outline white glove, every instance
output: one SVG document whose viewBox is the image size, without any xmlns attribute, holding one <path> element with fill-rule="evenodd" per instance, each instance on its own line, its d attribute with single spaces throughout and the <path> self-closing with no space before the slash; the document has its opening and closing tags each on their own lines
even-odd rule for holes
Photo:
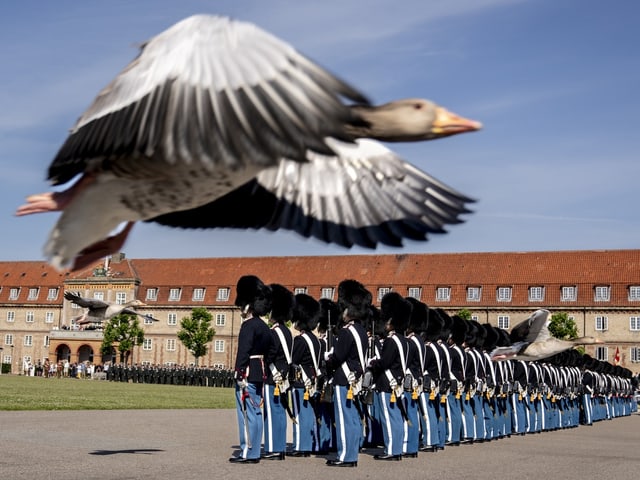
<svg viewBox="0 0 640 480">
<path fill-rule="evenodd" d="M 325 352 L 324 355 L 324 360 L 327 361 L 328 361 L 330 357 L 333 353 L 334 349 L 333 348 L 333 346 L 330 350 Z"/>
<path fill-rule="evenodd" d="M 370 358 L 367 362 L 367 367 L 371 367 L 376 360 L 376 359 L 377 358 L 374 357 Z"/>
<path fill-rule="evenodd" d="M 236 381 L 237 384 L 240 389 L 243 389 L 247 387 L 248 385 L 248 384 L 247 380 L 243 378 Z"/>
<path fill-rule="evenodd" d="M 349 384 L 353 384 L 356 382 L 356 378 L 355 373 L 350 371 L 347 377 Z"/>
<path fill-rule="evenodd" d="M 396 388 L 398 384 L 396 379 L 394 378 L 392 378 L 389 382 L 391 389 L 395 389 Z"/>
<path fill-rule="evenodd" d="M 272 375 L 275 383 L 281 383 L 283 379 L 282 374 L 278 371 L 277 371 Z"/>
</svg>

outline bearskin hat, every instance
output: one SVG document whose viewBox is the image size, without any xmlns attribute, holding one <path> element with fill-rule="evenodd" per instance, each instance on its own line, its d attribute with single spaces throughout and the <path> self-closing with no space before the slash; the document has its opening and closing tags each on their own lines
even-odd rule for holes
<svg viewBox="0 0 640 480">
<path fill-rule="evenodd" d="M 291 320 L 293 312 L 294 300 L 294 296 L 292 292 L 281 284 L 269 284 L 272 291 L 272 307 L 270 319 L 275 323 L 283 324 L 287 321 Z"/>
<path fill-rule="evenodd" d="M 303 293 L 295 295 L 295 303 L 293 307 L 293 313 L 292 320 L 296 329 L 300 331 L 311 331 L 315 329 L 318 324 L 320 313 L 320 304 L 312 297 Z"/>
<path fill-rule="evenodd" d="M 432 342 L 437 341 L 441 337 L 444 326 L 444 320 L 438 311 L 435 309 L 428 308 L 427 312 L 427 316 L 424 328 L 423 333 L 425 339 Z"/>
<path fill-rule="evenodd" d="M 331 329 L 335 332 L 337 324 L 341 321 L 341 315 L 337 303 L 327 298 L 323 298 L 319 300 L 320 313 L 319 311 L 319 318 L 317 328 L 319 332 L 324 333 L 329 329 L 328 325 L 331 324 Z"/>
<path fill-rule="evenodd" d="M 417 333 L 423 333 L 427 326 L 428 308 L 426 304 L 412 297 L 406 297 L 405 301 L 407 301 L 412 305 L 412 309 L 407 330 Z"/>
<path fill-rule="evenodd" d="M 491 325 L 487 323 L 481 325 L 485 332 L 485 336 L 483 348 L 487 351 L 491 351 L 497 346 L 499 339 L 499 334 L 496 328 Z"/>
<path fill-rule="evenodd" d="M 370 312 L 370 306 L 372 302 L 372 295 L 361 283 L 355 280 L 343 280 L 338 286 L 338 305 L 341 315 L 346 311 L 349 318 L 356 321 L 363 322 L 367 320 Z"/>
<path fill-rule="evenodd" d="M 442 322 L 442 327 L 440 335 L 440 339 L 446 342 L 450 338 L 452 334 L 453 320 L 447 313 L 447 312 L 440 308 L 438 308 L 435 310 L 437 315 L 441 320 Z"/>
<path fill-rule="evenodd" d="M 397 333 L 404 333 L 409 323 L 412 311 L 412 304 L 396 292 L 390 292 L 385 294 L 381 300 L 380 308 L 382 321 L 390 324 Z"/>
<path fill-rule="evenodd" d="M 234 304 L 244 310 L 247 306 L 252 310 L 254 314 L 261 316 L 265 315 L 271 311 L 272 305 L 272 292 L 270 287 L 266 285 L 257 277 L 253 275 L 247 275 L 241 277 L 238 281 L 236 289 L 237 295 Z"/>
<path fill-rule="evenodd" d="M 512 345 L 511 339 L 509 333 L 505 330 L 501 328 L 497 328 L 496 330 L 498 334 L 499 340 L 498 338 L 497 346 L 502 347 L 504 347 Z"/>
</svg>

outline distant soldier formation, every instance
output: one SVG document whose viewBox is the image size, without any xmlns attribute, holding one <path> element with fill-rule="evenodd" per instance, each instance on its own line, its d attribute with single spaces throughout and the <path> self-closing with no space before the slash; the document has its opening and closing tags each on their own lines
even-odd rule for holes
<svg viewBox="0 0 640 480">
<path fill-rule="evenodd" d="M 106 379 L 110 381 L 136 383 L 192 386 L 215 387 L 233 387 L 235 382 L 232 370 L 213 367 L 176 365 L 127 365 L 120 363 L 116 363 L 105 368 Z"/>
<path fill-rule="evenodd" d="M 345 280 L 339 284 L 337 302 L 322 298 L 319 302 L 305 294 L 294 295 L 281 285 L 266 285 L 254 275 L 239 279 L 235 304 L 242 310 L 243 321 L 238 338 L 238 350 L 234 374 L 240 451 L 228 460 L 233 463 L 258 463 L 262 460 L 284 460 L 288 457 L 327 456 L 326 465 L 333 467 L 357 467 L 360 452 L 370 448 L 376 461 L 398 461 L 451 447 L 587 425 L 626 416 L 638 410 L 634 395 L 639 380 L 630 370 L 570 349 L 534 361 L 515 358 L 492 359 L 490 352 L 513 343 L 508 331 L 450 314 L 394 292 L 384 295 L 379 309 L 372 305 L 372 295 L 356 280 Z M 287 449 L 286 436 L 289 421 L 293 429 L 293 443 Z"/>
</svg>

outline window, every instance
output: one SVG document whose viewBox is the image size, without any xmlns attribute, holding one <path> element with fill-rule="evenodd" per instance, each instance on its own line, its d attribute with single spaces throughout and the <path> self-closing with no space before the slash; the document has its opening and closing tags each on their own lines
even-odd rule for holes
<svg viewBox="0 0 640 480">
<path fill-rule="evenodd" d="M 26 311 L 25 321 L 28 323 L 33 323 L 34 321 L 34 312 L 32 311 L 28 311 L 27 313 Z"/>
<path fill-rule="evenodd" d="M 17 300 L 19 295 L 20 289 L 18 288 L 12 288 L 10 289 L 9 300 Z"/>
<path fill-rule="evenodd" d="M 25 335 L 23 344 L 25 345 L 23 346 L 32 346 L 33 344 L 33 336 L 31 335 Z"/>
<path fill-rule="evenodd" d="M 216 301 L 229 301 L 230 289 L 226 287 L 220 287 L 222 288 L 218 288 L 217 295 L 216 299 L 218 300 Z"/>
<path fill-rule="evenodd" d="M 608 286 L 596 286 L 595 289 L 595 295 L 594 297 L 595 301 L 609 301 L 610 297 L 610 287 Z"/>
<path fill-rule="evenodd" d="M 415 298 L 413 299 L 420 300 L 421 298 L 422 288 L 420 287 L 409 287 L 408 290 L 408 297 Z"/>
<path fill-rule="evenodd" d="M 467 287 L 467 301 L 472 301 L 476 302 L 480 301 L 481 297 L 481 287 Z"/>
<path fill-rule="evenodd" d="M 334 294 L 334 288 L 332 287 L 324 287 L 321 289 L 321 293 L 320 298 L 324 298 L 326 299 L 333 300 Z"/>
<path fill-rule="evenodd" d="M 175 351 L 176 349 L 176 340 L 174 339 L 167 339 L 166 348 L 167 351 Z"/>
<path fill-rule="evenodd" d="M 533 287 L 529 287 L 529 301 L 532 302 L 540 302 L 544 300 L 544 288 L 540 286 L 537 286 Z"/>
<path fill-rule="evenodd" d="M 50 337 L 47 335 L 45 335 L 44 340 L 44 344 L 42 344 L 46 347 L 50 346 Z"/>
<path fill-rule="evenodd" d="M 640 286 L 630 286 L 629 289 L 629 298 L 627 298 L 631 301 L 639 301 L 640 299 Z"/>
<path fill-rule="evenodd" d="M 450 287 L 438 287 L 436 291 L 436 301 L 444 302 L 448 302 L 450 299 Z"/>
<path fill-rule="evenodd" d="M 203 288 L 195 288 L 193 292 L 193 295 L 192 300 L 195 301 L 203 301 L 204 299 L 205 293 L 205 289 Z"/>
<path fill-rule="evenodd" d="M 167 324 L 170 325 L 177 325 L 177 314 L 175 313 L 169 313 L 167 317 Z"/>
<path fill-rule="evenodd" d="M 307 292 L 307 287 L 295 287 L 293 293 L 295 294 L 293 295 L 302 294 L 306 294 Z"/>
<path fill-rule="evenodd" d="M 50 311 L 45 313 L 45 323 L 53 323 L 54 321 L 54 312 L 50 312 Z"/>
<path fill-rule="evenodd" d="M 13 334 L 6 334 L 4 338 L 4 342 L 5 346 L 12 345 L 13 345 Z"/>
<path fill-rule="evenodd" d="M 57 299 L 58 293 L 59 288 L 50 288 L 48 289 L 47 300 L 53 300 Z"/>
<path fill-rule="evenodd" d="M 477 315 L 471 315 L 471 320 L 477 322 L 479 322 L 479 316 Z"/>
<path fill-rule="evenodd" d="M 144 315 L 144 319 L 143 321 L 144 325 L 150 325 L 154 323 L 154 317 L 152 313 L 148 313 Z"/>
<path fill-rule="evenodd" d="M 127 301 L 127 296 L 126 292 L 116 292 L 116 304 L 121 305 L 125 304 Z"/>
<path fill-rule="evenodd" d="M 561 301 L 576 301 L 577 299 L 577 287 L 575 286 L 562 286 L 561 289 Z"/>
<path fill-rule="evenodd" d="M 27 300 L 35 300 L 38 298 L 39 292 L 39 288 L 29 288 L 28 296 Z"/>
<path fill-rule="evenodd" d="M 147 287 L 145 300 L 148 301 L 157 301 L 158 289 L 156 288 L 148 288 Z"/>
<path fill-rule="evenodd" d="M 381 287 L 379 289 L 378 287 L 378 292 L 377 299 L 379 303 L 383 297 L 388 293 L 391 292 L 391 288 L 389 287 Z"/>
<path fill-rule="evenodd" d="M 509 329 L 510 327 L 510 317 L 505 315 L 499 315 L 497 321 L 498 328 L 505 329 Z"/>
<path fill-rule="evenodd" d="M 214 345 L 214 350 L 216 353 L 220 353 L 224 352 L 224 340 L 215 340 Z"/>
<path fill-rule="evenodd" d="M 632 363 L 639 363 L 640 361 L 640 347 L 631 347 L 630 350 L 630 359 Z"/>
<path fill-rule="evenodd" d="M 179 288 L 171 288 L 169 294 L 169 301 L 179 301 L 181 296 L 181 289 Z"/>
<path fill-rule="evenodd" d="M 218 326 L 224 326 L 226 323 L 226 314 L 224 313 L 217 313 L 215 317 L 215 325 Z"/>
<path fill-rule="evenodd" d="M 1 363 L 10 364 L 8 365 L 12 364 L 12 359 L 11 355 L 5 354 L 3 358 L 3 362 Z"/>
<path fill-rule="evenodd" d="M 93 298 L 99 300 L 104 301 L 104 292 L 100 291 L 93 293 Z"/>
<path fill-rule="evenodd" d="M 598 331 L 604 331 L 608 330 L 608 317 L 604 316 L 596 316 L 595 319 L 595 330 Z"/>
<path fill-rule="evenodd" d="M 640 317 L 636 316 L 631 316 L 630 319 L 630 330 L 633 331 L 640 331 Z"/>
<path fill-rule="evenodd" d="M 597 360 L 604 361 L 608 361 L 608 347 L 607 347 L 600 346 L 596 348 L 595 355 Z"/>
<path fill-rule="evenodd" d="M 512 291 L 511 287 L 499 287 L 497 290 L 497 301 L 502 302 L 510 302 L 511 300 Z"/>
<path fill-rule="evenodd" d="M 14 322 L 15 320 L 15 311 L 8 311 L 7 314 L 7 322 Z"/>
<path fill-rule="evenodd" d="M 144 338 L 142 348 L 143 346 L 143 350 L 148 351 L 152 350 L 152 339 L 148 338 Z"/>
</svg>

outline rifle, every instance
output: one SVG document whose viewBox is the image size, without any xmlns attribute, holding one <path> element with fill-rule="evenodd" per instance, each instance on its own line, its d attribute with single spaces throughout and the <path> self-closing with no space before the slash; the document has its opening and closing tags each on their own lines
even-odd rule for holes
<svg viewBox="0 0 640 480">
<path fill-rule="evenodd" d="M 373 372 L 367 368 L 363 374 L 362 389 L 360 394 L 362 401 L 365 405 L 373 405 Z M 371 316 L 371 329 L 367 347 L 366 358 L 366 362 L 375 356 L 375 325 L 374 318 Z"/>
<path fill-rule="evenodd" d="M 322 387 L 322 391 L 320 395 L 320 402 L 327 403 L 333 403 L 333 393 L 334 387 L 329 377 L 329 373 L 325 362 L 323 367 L 324 373 L 324 381 Z M 331 323 L 331 312 L 329 309 L 327 312 L 328 320 L 326 338 L 327 347 L 327 351 L 331 350 L 333 346 L 333 327 Z"/>
</svg>

